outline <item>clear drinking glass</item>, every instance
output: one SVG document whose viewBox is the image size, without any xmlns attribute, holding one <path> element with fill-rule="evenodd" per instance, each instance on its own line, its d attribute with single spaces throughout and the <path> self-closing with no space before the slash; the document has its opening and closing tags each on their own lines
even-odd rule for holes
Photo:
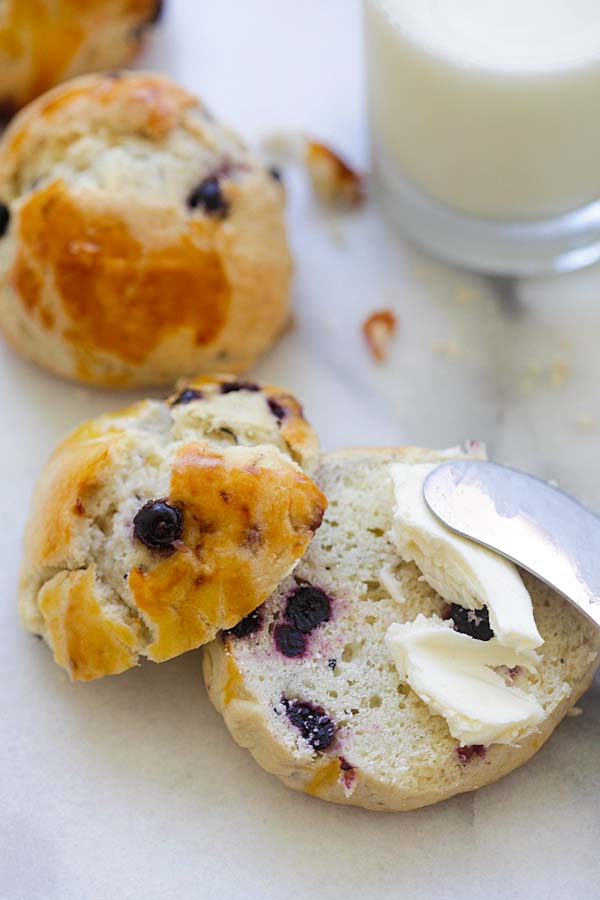
<svg viewBox="0 0 600 900">
<path fill-rule="evenodd" d="M 516 275 L 571 270 L 600 260 L 600 2 L 594 0 L 433 0 L 363 0 L 373 181 L 376 194 L 406 237 L 447 261 L 490 273 Z"/>
</svg>

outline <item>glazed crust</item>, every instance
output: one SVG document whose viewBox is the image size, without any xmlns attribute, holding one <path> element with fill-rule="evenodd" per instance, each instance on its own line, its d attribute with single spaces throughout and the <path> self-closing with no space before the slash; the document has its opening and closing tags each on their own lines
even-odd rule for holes
<svg viewBox="0 0 600 900">
<path fill-rule="evenodd" d="M 9 115 L 37 96 L 65 79 L 84 73 L 122 65 L 131 60 L 142 44 L 150 26 L 160 17 L 163 4 L 160 0 L 39 0 L 4 0 L 0 13 L 0 110 Z"/>
<path fill-rule="evenodd" d="M 0 244 L 1 326 L 8 341 L 23 354 L 59 375 L 101 385 L 119 387 L 141 384 L 161 384 L 204 371 L 243 371 L 274 341 L 288 321 L 291 265 L 283 217 L 284 189 L 247 153 L 235 135 L 218 125 L 197 99 L 162 75 L 131 73 L 82 77 L 43 95 L 16 117 L 0 145 L 0 198 L 10 207 L 10 225 Z M 213 212 L 188 201 L 194 190 L 208 178 L 217 178 L 225 206 Z"/>
<path fill-rule="evenodd" d="M 347 788 L 343 756 L 334 755 L 299 755 L 292 745 L 283 743 L 274 732 L 270 718 L 272 714 L 252 691 L 238 666 L 235 651 L 236 641 L 228 637 L 218 638 L 203 648 L 203 672 L 210 700 L 223 717 L 228 729 L 239 745 L 248 749 L 259 764 L 290 787 L 327 801 L 386 812 L 405 811 L 439 802 L 457 794 L 474 790 L 497 780 L 528 761 L 547 740 L 561 720 L 591 683 L 599 660 L 600 642 L 592 633 L 587 644 L 586 664 L 569 671 L 570 690 L 542 723 L 538 731 L 522 741 L 519 746 L 496 745 L 486 748 L 485 757 L 465 766 L 455 763 L 438 778 L 423 779 L 415 789 L 413 778 L 409 789 L 403 779 L 388 780 L 365 768 L 352 768 L 352 789 Z M 349 450 L 326 454 L 322 459 L 322 465 L 327 466 L 328 461 L 357 459 L 364 465 L 366 455 L 373 459 L 389 453 L 400 454 L 408 462 L 432 461 L 432 451 L 411 447 L 394 450 Z M 318 536 L 313 547 L 320 541 Z"/>
<path fill-rule="evenodd" d="M 190 418 L 184 437 L 174 440 L 168 410 L 191 416 L 210 412 L 226 378 L 203 379 L 188 386 L 203 392 L 203 398 L 181 408 L 171 401 L 145 401 L 82 425 L 58 447 L 39 480 L 26 533 L 20 603 L 24 625 L 47 639 L 57 663 L 65 668 L 73 680 L 88 680 L 130 669 L 142 655 L 160 663 L 206 642 L 221 628 L 230 628 L 260 604 L 300 559 L 319 524 L 326 504 L 324 496 L 293 458 L 310 462 L 315 452 L 315 438 L 299 411 L 293 412 L 294 398 L 273 387 L 247 394 L 246 402 L 266 403 L 271 396 L 289 396 L 289 433 L 306 435 L 280 447 L 265 443 L 231 445 L 211 439 L 209 425 Z M 161 495 L 182 512 L 184 530 L 169 552 L 147 550 L 134 536 L 131 512 L 119 519 L 119 509 L 133 501 L 132 512 Z M 132 464 L 140 467 L 141 474 L 131 473 Z M 231 433 L 240 426 L 232 420 Z"/>
</svg>

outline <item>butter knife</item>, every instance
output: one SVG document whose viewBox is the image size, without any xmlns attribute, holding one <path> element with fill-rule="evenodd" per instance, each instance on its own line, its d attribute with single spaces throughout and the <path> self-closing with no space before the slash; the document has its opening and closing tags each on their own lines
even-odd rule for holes
<svg viewBox="0 0 600 900">
<path fill-rule="evenodd" d="M 560 593 L 600 628 L 600 517 L 560 490 L 535 477 L 496 463 L 470 460 L 451 460 L 436 467 L 426 479 L 423 487 L 425 500 L 431 511 L 447 528 L 506 557 L 533 574 Z"/>
</svg>

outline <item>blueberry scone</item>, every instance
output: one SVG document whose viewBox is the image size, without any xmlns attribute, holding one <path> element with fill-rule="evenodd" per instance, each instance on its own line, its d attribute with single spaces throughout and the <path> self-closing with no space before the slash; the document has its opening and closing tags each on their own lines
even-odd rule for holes
<svg viewBox="0 0 600 900">
<path fill-rule="evenodd" d="M 284 220 L 284 193 L 281 182 L 251 156 L 235 134 L 218 123 L 199 100 L 161 74 L 111 73 L 78 78 L 40 97 L 16 117 L 0 142 L 0 328 L 16 350 L 57 374 L 108 387 L 166 383 L 206 371 L 242 372 L 274 341 L 288 321 L 291 266 Z"/>
<path fill-rule="evenodd" d="M 136 54 L 149 30 L 161 17 L 163 0 L 52 0 L 3 0 L 0 4 L 0 114 L 9 115 L 40 94 L 62 81 L 73 76 L 125 64 Z"/>
<path fill-rule="evenodd" d="M 203 649 L 203 667 L 209 695 L 236 741 L 249 749 L 259 764 L 293 788 L 329 801 L 394 812 L 420 807 L 487 784 L 530 759 L 590 683 L 599 659 L 600 639 L 587 620 L 558 595 L 499 556 L 449 532 L 431 515 L 422 498 L 423 479 L 446 454 L 410 449 L 345 451 L 324 455 L 315 477 L 330 502 L 322 527 L 299 566 L 262 606 Z"/>
<path fill-rule="evenodd" d="M 20 610 L 24 626 L 43 637 L 72 680 L 84 681 L 127 670 L 143 656 L 160 663 L 211 640 L 219 629 L 233 627 L 261 603 L 294 568 L 321 522 L 326 500 L 307 473 L 313 468 L 319 447 L 296 399 L 282 390 L 224 377 L 196 379 L 165 401 L 147 400 L 83 424 L 58 447 L 39 480 L 26 532 L 20 591 Z"/>
</svg>

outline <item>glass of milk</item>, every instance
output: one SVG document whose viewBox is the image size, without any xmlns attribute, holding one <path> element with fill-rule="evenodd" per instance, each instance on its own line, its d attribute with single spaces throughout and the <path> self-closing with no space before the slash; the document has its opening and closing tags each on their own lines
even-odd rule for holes
<svg viewBox="0 0 600 900">
<path fill-rule="evenodd" d="M 375 190 L 406 237 L 448 261 L 491 273 L 516 275 L 573 269 L 600 260 L 600 0 L 364 0 L 369 109 Z"/>
</svg>

